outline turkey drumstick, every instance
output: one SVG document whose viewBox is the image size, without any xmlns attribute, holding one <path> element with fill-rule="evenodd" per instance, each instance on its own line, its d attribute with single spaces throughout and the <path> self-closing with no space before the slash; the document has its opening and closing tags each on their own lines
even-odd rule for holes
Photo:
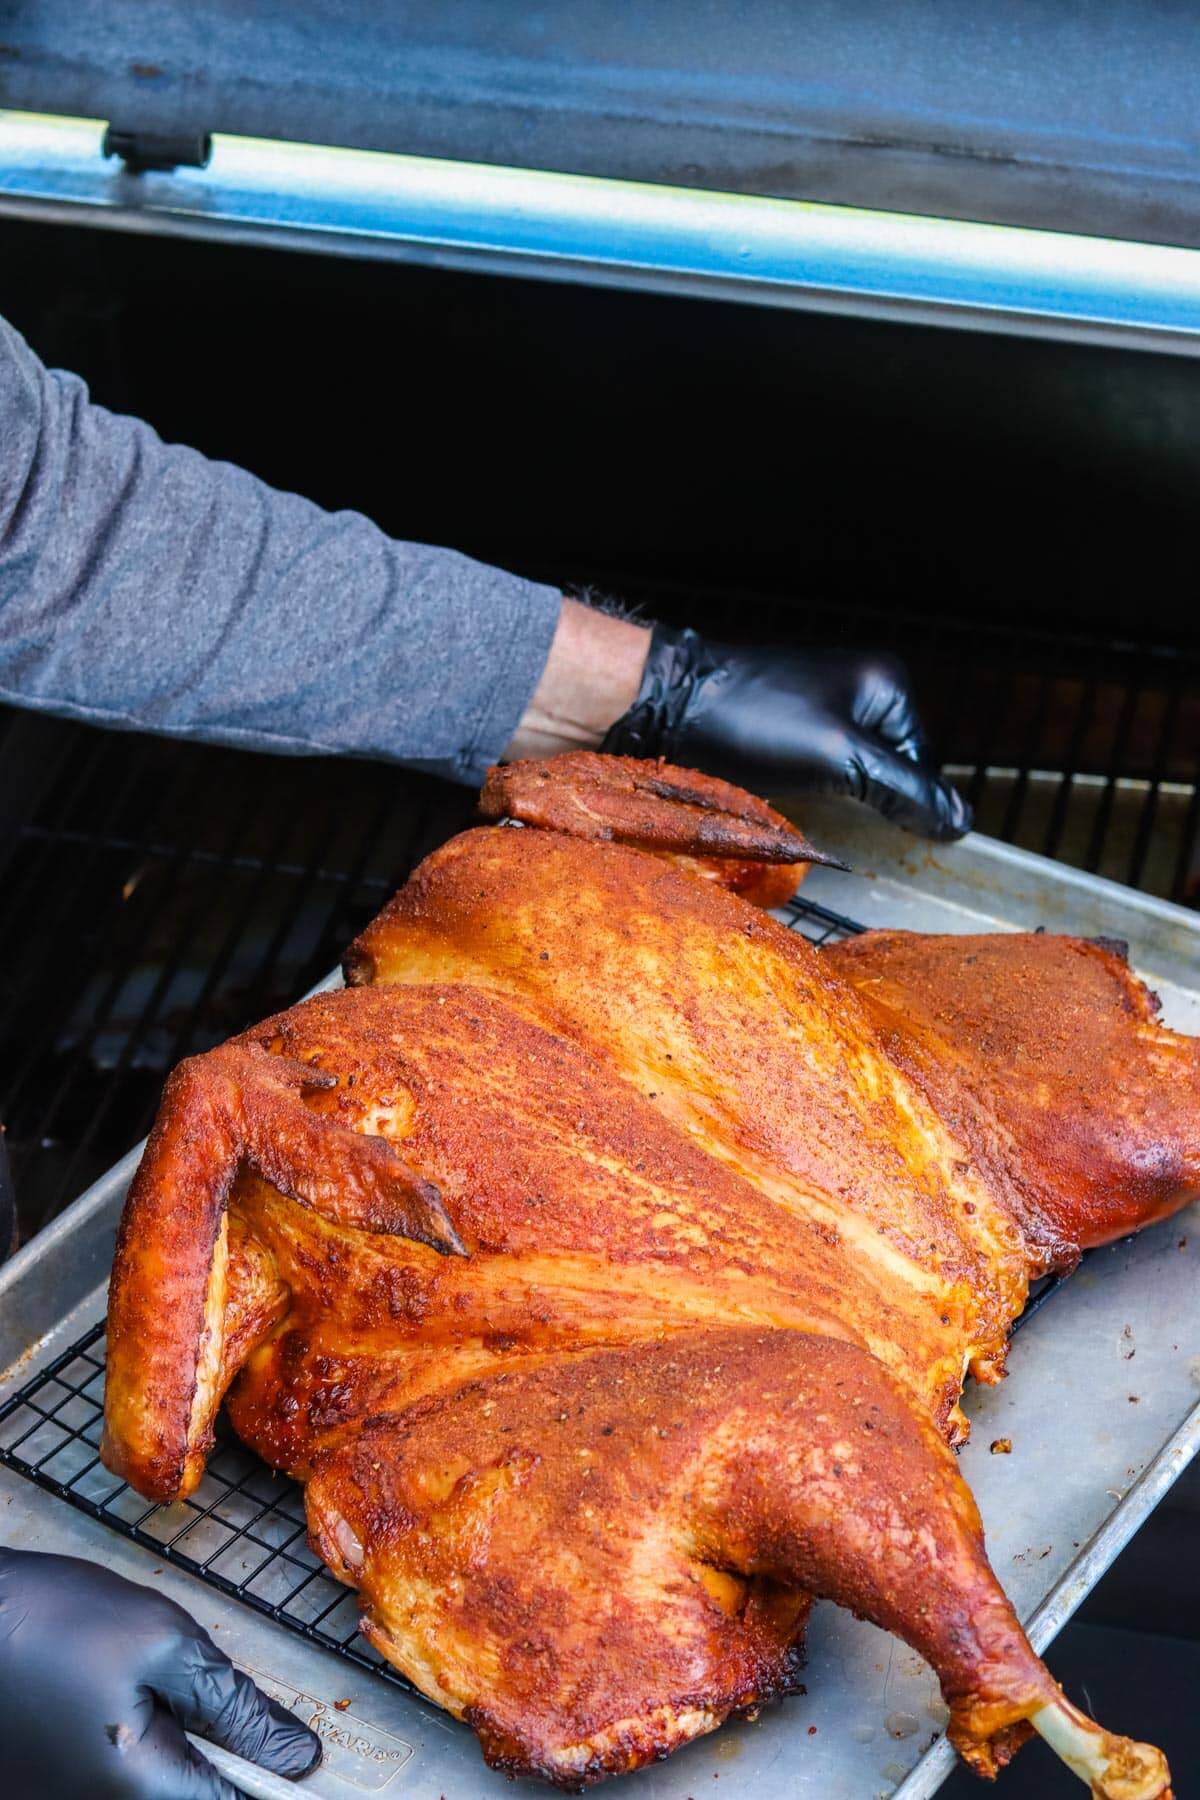
<svg viewBox="0 0 1200 1800">
<path fill-rule="evenodd" d="M 333 1570 L 364 1593 L 366 1635 L 432 1697 L 473 1724 L 493 1765 L 571 1785 L 656 1757 L 736 1712 L 797 1685 L 796 1643 L 810 1596 L 831 1598 L 900 1635 L 932 1662 L 950 1706 L 955 1746 L 981 1773 L 994 1774 L 1030 1730 L 1068 1713 L 1058 1687 L 1031 1649 L 985 1559 L 977 1513 L 950 1452 L 869 1355 L 821 1336 L 726 1329 L 558 1362 L 527 1375 L 502 1373 L 397 1416 L 375 1419 L 361 1436 L 320 1458 L 306 1493 L 314 1543 Z M 1089 1747 L 1097 1796 L 1166 1795 L 1167 1771 L 1159 1752 L 1114 1738 L 1076 1714 L 1078 1740 Z M 1106 1770 L 1138 1768 L 1141 1786 L 1107 1788 Z M 403 1517 L 406 1529 L 380 1535 L 377 1520 Z"/>
</svg>

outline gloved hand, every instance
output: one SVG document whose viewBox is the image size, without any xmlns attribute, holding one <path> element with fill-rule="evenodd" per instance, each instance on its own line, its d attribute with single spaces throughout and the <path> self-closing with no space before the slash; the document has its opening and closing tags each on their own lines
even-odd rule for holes
<svg viewBox="0 0 1200 1800">
<path fill-rule="evenodd" d="M 638 699 L 605 736 L 603 750 L 637 756 L 654 756 L 716 774 L 771 797 L 806 792 L 848 794 L 913 831 L 942 840 L 959 837 L 971 827 L 971 809 L 933 765 L 915 710 L 903 666 L 890 656 L 852 651 L 741 647 L 708 642 L 693 631 L 656 625 Z"/>
<path fill-rule="evenodd" d="M 321 1760 L 320 1740 L 297 1719 L 262 1694 L 180 1607 L 164 1596 L 76 1558 L 0 1549 L 0 1785 L 6 1800 L 235 1800 L 237 1792 L 184 1738 L 185 1727 L 292 1780 L 306 1774 Z"/>
</svg>

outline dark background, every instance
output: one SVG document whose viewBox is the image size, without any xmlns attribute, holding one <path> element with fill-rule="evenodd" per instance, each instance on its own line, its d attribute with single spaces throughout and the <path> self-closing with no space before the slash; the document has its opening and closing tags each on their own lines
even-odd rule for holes
<svg viewBox="0 0 1200 1800">
<path fill-rule="evenodd" d="M 331 507 L 356 506 L 395 534 L 445 541 L 533 572 L 677 587 L 680 607 L 737 626 L 737 596 L 756 595 L 755 624 L 828 633 L 831 607 L 1082 633 L 1106 632 L 1141 643 L 1195 641 L 1194 527 L 1200 423 L 1200 360 L 532 282 L 5 221 L 0 226 L 0 304 L 47 361 L 86 372 L 98 400 Z"/>
<path fill-rule="evenodd" d="M 892 644 L 908 655 L 942 756 L 959 771 L 988 830 L 1190 903 L 1200 899 L 1198 615 L 1194 574 L 1200 363 L 995 337 L 7 222 L 0 224 L 0 306 L 47 361 L 84 373 L 97 399 L 330 506 L 355 505 L 394 534 L 447 542 L 528 573 L 600 590 L 730 636 Z M 383 766 L 255 757 L 0 715 L 0 1117 L 8 1123 L 23 1231 L 36 1230 L 141 1135 L 170 1064 L 294 997 L 326 971 L 418 856 L 468 817 L 472 797 Z M 1200 1485 L 1183 1482 L 1061 1637 L 1052 1660 L 1070 1687 L 1123 1730 L 1171 1745 L 1183 1780 L 1200 1769 L 1194 1693 L 1200 1572 L 1193 1544 Z M 1073 1795 L 1077 1785 L 1035 1747 L 1023 1753 L 1015 1792 Z"/>
</svg>

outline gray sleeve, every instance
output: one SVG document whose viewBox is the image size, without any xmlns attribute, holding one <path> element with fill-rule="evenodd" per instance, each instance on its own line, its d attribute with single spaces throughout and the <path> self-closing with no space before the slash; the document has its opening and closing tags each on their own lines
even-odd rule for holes
<svg viewBox="0 0 1200 1800">
<path fill-rule="evenodd" d="M 289 753 L 325 752 L 396 760 L 474 784 L 508 744 L 544 667 L 561 606 L 559 593 L 441 549 L 395 541 L 359 513 L 327 513 L 303 498 L 272 489 L 246 472 L 162 441 L 148 425 L 93 405 L 80 379 L 44 368 L 18 334 L 0 319 L 0 700 L 105 724 Z"/>
</svg>

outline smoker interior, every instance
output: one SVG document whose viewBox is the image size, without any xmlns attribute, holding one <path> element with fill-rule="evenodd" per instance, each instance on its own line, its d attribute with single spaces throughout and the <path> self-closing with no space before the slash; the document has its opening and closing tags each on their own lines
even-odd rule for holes
<svg viewBox="0 0 1200 1800">
<path fill-rule="evenodd" d="M 0 224 L 0 306 L 47 360 L 85 373 L 98 400 L 330 506 L 358 506 L 395 534 L 451 543 L 485 558 L 734 636 L 892 646 L 910 660 L 939 754 L 974 799 L 983 830 L 1190 905 L 1200 904 L 1200 661 L 1190 540 L 1200 443 L 1200 364 L 1116 351 L 7 221 Z M 115 734 L 11 712 L 0 715 L 0 1119 L 7 1123 L 23 1234 L 37 1230 L 145 1131 L 166 1069 L 311 986 L 424 852 L 470 818 L 471 796 L 382 765 L 264 757 Z M 1088 1602 L 1055 1658 L 1100 1694 L 1095 1669 L 1122 1665 L 1111 1714 L 1137 1735 L 1176 1743 L 1200 1649 L 1184 1642 L 1200 1612 L 1200 1573 L 1190 1549 L 1200 1483 L 1183 1481 Z M 1039 1792 L 1058 1793 L 1058 1776 L 1029 1752 Z"/>
</svg>

